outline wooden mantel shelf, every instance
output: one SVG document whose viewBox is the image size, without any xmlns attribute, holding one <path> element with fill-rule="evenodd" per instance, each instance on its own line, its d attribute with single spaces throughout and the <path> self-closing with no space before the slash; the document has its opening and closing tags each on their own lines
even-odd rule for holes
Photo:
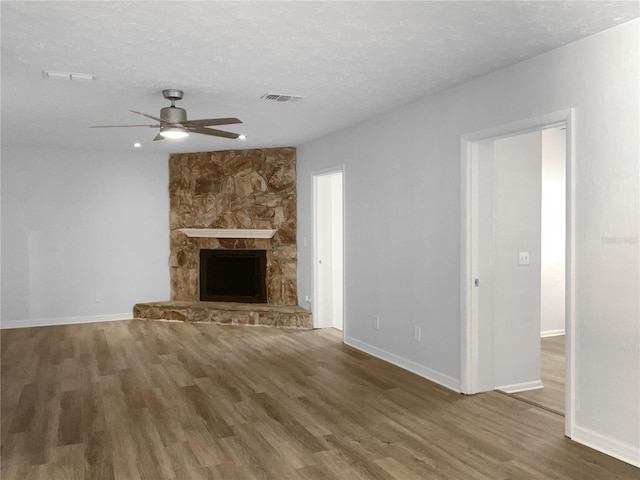
<svg viewBox="0 0 640 480">
<path fill-rule="evenodd" d="M 189 237 L 204 238 L 272 238 L 275 234 L 277 230 L 273 229 L 213 229 L 187 228 L 177 229 Z"/>
</svg>

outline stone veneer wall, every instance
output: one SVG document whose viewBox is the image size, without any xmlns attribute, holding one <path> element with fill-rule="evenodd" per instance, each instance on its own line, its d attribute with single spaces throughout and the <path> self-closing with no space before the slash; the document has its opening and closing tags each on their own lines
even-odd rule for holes
<svg viewBox="0 0 640 480">
<path fill-rule="evenodd" d="M 267 253 L 267 300 L 268 304 L 297 305 L 296 188 L 296 148 L 281 148 L 241 150 L 171 155 L 169 160 L 170 176 L 170 258 L 171 300 L 176 301 L 199 301 L 199 249 L 265 249 Z M 277 229 L 273 239 L 232 239 L 190 238 L 177 230 L 181 228 L 240 228 Z"/>
</svg>

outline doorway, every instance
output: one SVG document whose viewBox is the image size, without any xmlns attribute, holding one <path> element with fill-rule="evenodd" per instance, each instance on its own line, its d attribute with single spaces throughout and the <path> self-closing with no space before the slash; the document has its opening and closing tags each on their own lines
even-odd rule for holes
<svg viewBox="0 0 640 480">
<path fill-rule="evenodd" d="M 566 355 L 565 364 L 565 434 L 571 437 L 575 401 L 572 384 L 573 352 L 571 338 L 573 319 L 573 175 L 573 111 L 567 110 L 468 134 L 462 137 L 462 249 L 461 253 L 462 365 L 461 379 L 463 393 L 471 394 L 503 387 L 526 390 L 540 386 L 540 262 L 540 230 L 538 224 L 536 245 L 535 234 L 524 239 L 513 233 L 513 228 L 528 229 L 519 219 L 528 214 L 521 207 L 529 201 L 526 196 L 505 202 L 505 191 L 515 197 L 530 187 L 522 186 L 527 177 L 519 176 L 522 165 L 505 165 L 495 161 L 496 147 L 509 150 L 513 145 L 497 141 L 556 127 L 566 126 L 565 158 L 566 180 L 564 193 L 566 202 L 566 242 L 564 246 L 565 290 L 562 305 L 564 310 Z M 494 200 L 500 200 L 503 210 L 494 212 Z M 528 277 L 518 290 L 512 288 L 524 277 Z M 531 300 L 530 289 L 537 289 L 537 298 Z M 516 315 L 521 325 L 510 323 Z M 494 232 L 495 222 L 500 224 Z M 494 173 L 493 167 L 501 170 Z M 487 191 L 492 197 L 487 200 Z M 538 212 L 541 206 L 538 199 Z"/>
<path fill-rule="evenodd" d="M 344 191 L 343 167 L 313 174 L 313 215 L 314 237 L 314 295 L 312 305 L 314 324 L 314 328 L 333 328 L 343 332 L 344 326 Z"/>
<path fill-rule="evenodd" d="M 541 176 L 541 198 L 540 265 L 541 282 L 540 329 L 541 333 L 540 378 L 544 388 L 513 393 L 512 397 L 560 415 L 564 415 L 564 380 L 565 354 L 564 350 L 565 318 L 565 291 L 566 199 L 566 138 L 564 126 L 544 129 L 539 133 L 542 141 Z"/>
<path fill-rule="evenodd" d="M 565 210 L 566 182 L 565 178 L 566 148 L 565 131 L 562 125 L 509 136 L 493 141 L 493 158 L 480 158 L 480 178 L 484 169 L 493 177 L 480 186 L 478 203 L 489 202 L 489 207 L 479 210 L 490 212 L 487 219 L 480 217 L 480 228 L 491 227 L 489 242 L 479 247 L 479 257 L 491 258 L 492 289 L 477 292 L 481 296 L 487 294 L 491 303 L 490 320 L 480 320 L 480 324 L 493 324 L 493 380 L 496 389 L 517 399 L 564 416 L 564 332 L 566 216 Z M 488 314 L 480 306 L 478 316 Z"/>
</svg>

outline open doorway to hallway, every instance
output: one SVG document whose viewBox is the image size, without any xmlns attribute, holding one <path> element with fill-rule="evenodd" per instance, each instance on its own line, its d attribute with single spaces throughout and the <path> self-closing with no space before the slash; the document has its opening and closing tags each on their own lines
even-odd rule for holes
<svg viewBox="0 0 640 480">
<path fill-rule="evenodd" d="M 541 168 L 540 274 L 541 278 L 540 313 L 541 346 L 540 361 L 540 377 L 542 388 L 512 394 L 514 397 L 558 414 L 564 415 L 565 391 L 565 354 L 564 350 L 565 334 L 565 283 L 566 207 L 566 143 L 565 126 L 544 129 L 540 133 L 542 145 Z"/>
<path fill-rule="evenodd" d="M 463 224 L 462 229 L 462 296 L 463 323 L 462 392 L 473 393 L 497 389 L 512 394 L 525 391 L 549 393 L 555 389 L 556 402 L 547 409 L 566 412 L 565 434 L 571 438 L 575 400 L 571 379 L 573 360 L 572 338 L 573 312 L 573 261 L 574 225 L 573 204 L 574 188 L 572 172 L 574 163 L 572 110 L 567 110 L 471 133 L 462 137 Z M 563 202 L 555 202 L 551 211 L 565 213 L 564 218 L 560 218 L 561 235 L 556 235 L 554 248 L 565 255 L 557 261 L 564 267 L 555 274 L 561 288 L 545 288 L 543 280 L 547 273 L 542 230 L 542 134 L 567 134 L 559 141 L 564 147 L 560 162 L 565 169 L 565 176 L 557 185 Z M 540 337 L 564 334 L 554 341 L 566 343 L 566 356 L 550 345 L 549 352 L 561 366 L 545 381 L 550 388 L 546 388 L 542 362 L 551 363 L 540 347 L 554 342 Z M 553 303 L 560 325 L 547 326 L 543 319 Z M 558 295 L 546 303 L 543 299 L 551 292 Z M 517 138 L 526 146 L 519 148 Z M 552 376 L 559 382 L 551 382 Z"/>
</svg>

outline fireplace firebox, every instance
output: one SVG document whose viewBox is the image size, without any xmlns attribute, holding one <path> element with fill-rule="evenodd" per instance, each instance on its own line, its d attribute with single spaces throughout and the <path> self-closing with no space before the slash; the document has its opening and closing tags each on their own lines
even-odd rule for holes
<svg viewBox="0 0 640 480">
<path fill-rule="evenodd" d="M 266 250 L 215 250 L 201 249 L 200 254 L 200 301 L 238 302 L 245 303 L 267 303 L 266 284 Z"/>
</svg>

